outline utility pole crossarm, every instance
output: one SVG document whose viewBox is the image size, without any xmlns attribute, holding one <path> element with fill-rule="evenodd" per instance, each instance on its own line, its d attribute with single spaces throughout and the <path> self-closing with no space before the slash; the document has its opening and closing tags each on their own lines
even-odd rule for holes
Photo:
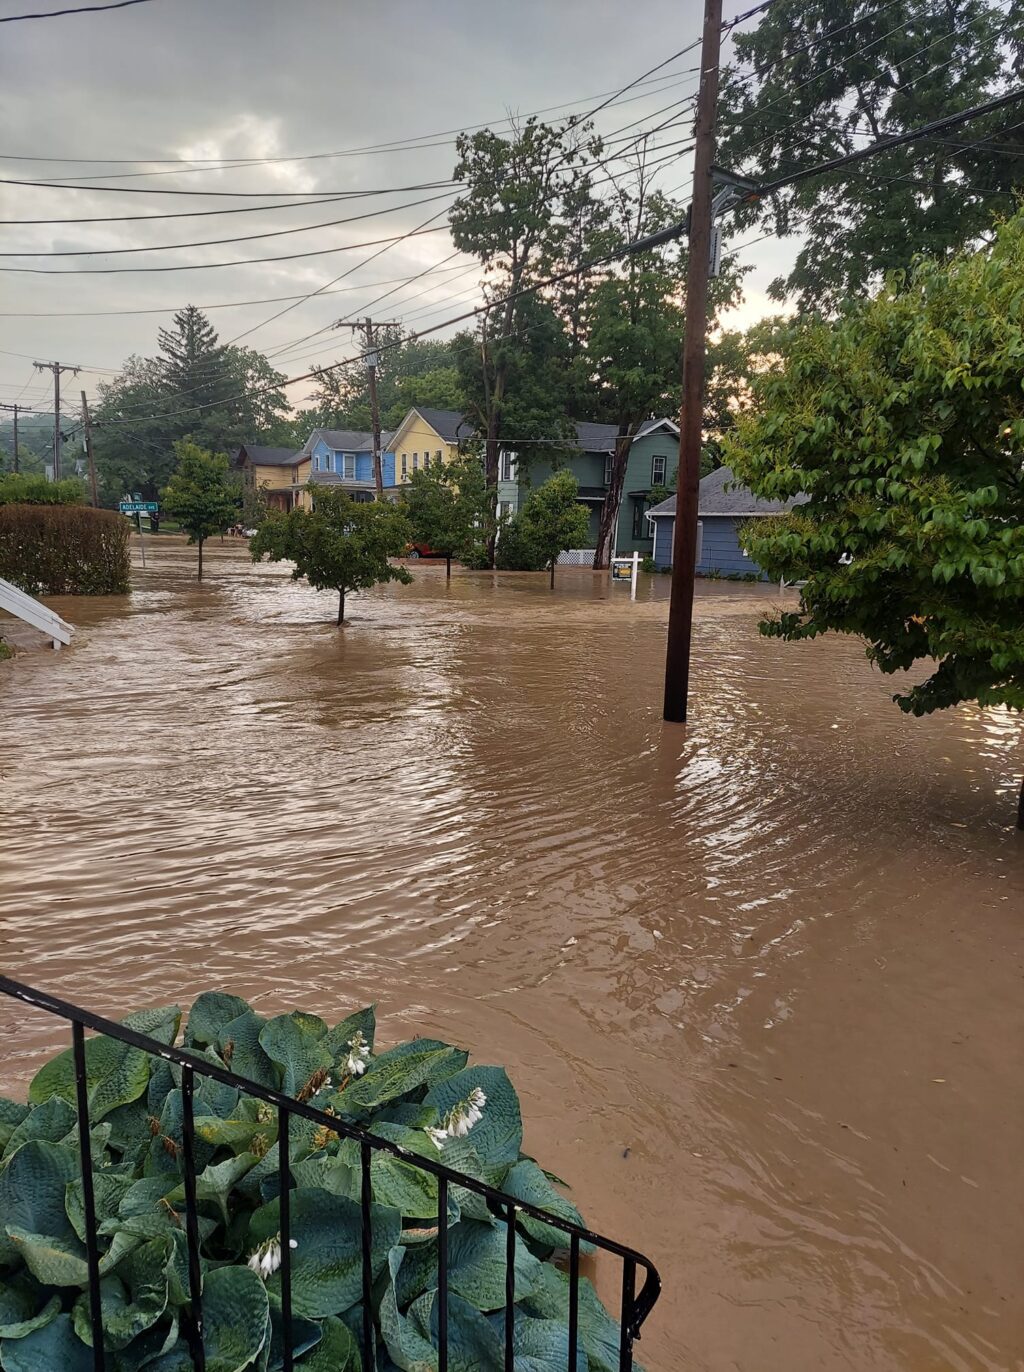
<svg viewBox="0 0 1024 1372">
<path fill-rule="evenodd" d="M 376 329 L 401 327 L 400 321 L 373 321 L 369 316 L 361 321 L 338 320 L 334 328 L 348 328 L 363 335 L 364 352 L 363 357 L 367 370 L 372 422 L 373 468 L 377 499 L 382 499 L 384 491 L 381 446 L 381 427 L 377 381 L 378 358 Z"/>
</svg>

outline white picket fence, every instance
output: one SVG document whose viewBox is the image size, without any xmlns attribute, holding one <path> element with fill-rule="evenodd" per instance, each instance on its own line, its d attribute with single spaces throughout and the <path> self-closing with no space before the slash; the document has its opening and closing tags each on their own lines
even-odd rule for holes
<svg viewBox="0 0 1024 1372">
<path fill-rule="evenodd" d="M 34 627 L 51 639 L 53 648 L 58 649 L 63 645 L 70 644 L 74 629 L 53 611 L 6 580 L 0 578 L 0 608 Z"/>
<path fill-rule="evenodd" d="M 592 567 L 596 549 L 570 549 L 562 552 L 558 557 L 557 566 L 585 566 Z"/>
</svg>

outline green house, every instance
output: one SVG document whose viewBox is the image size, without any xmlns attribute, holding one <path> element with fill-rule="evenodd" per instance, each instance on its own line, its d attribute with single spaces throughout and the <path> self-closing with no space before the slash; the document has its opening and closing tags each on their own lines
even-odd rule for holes
<svg viewBox="0 0 1024 1372">
<path fill-rule="evenodd" d="M 590 513 L 588 548 L 578 552 L 595 551 L 601 514 L 609 486 L 612 460 L 619 429 L 615 425 L 582 422 L 575 425 L 578 448 L 566 458 L 550 460 L 535 459 L 521 470 L 517 452 L 505 448 L 499 457 L 498 515 L 512 516 L 523 504 L 531 491 L 545 481 L 557 470 L 569 468 L 579 480 L 581 502 L 588 506 Z M 672 483 L 678 464 L 679 429 L 675 420 L 653 418 L 642 425 L 631 445 L 618 521 L 615 551 L 619 556 L 637 551 L 642 555 L 653 553 L 653 529 L 646 517 L 652 490 Z M 576 559 L 585 565 L 589 560 L 582 556 Z"/>
</svg>

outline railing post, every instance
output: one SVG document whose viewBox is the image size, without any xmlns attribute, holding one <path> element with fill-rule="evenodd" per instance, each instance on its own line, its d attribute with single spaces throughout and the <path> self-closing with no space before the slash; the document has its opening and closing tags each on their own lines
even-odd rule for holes
<svg viewBox="0 0 1024 1372">
<path fill-rule="evenodd" d="M 438 1317 L 438 1372 L 448 1372 L 448 1192 L 448 1179 L 442 1175 L 438 1180 L 438 1284 L 437 1295 Z"/>
<path fill-rule="evenodd" d="M 568 1364 L 569 1372 L 577 1372 L 578 1346 L 578 1316 L 580 1243 L 578 1234 L 572 1233 L 570 1240 L 569 1305 L 569 1328 L 568 1333 L 569 1349 Z"/>
<path fill-rule="evenodd" d="M 633 1364 L 632 1346 L 634 1338 L 636 1262 L 633 1258 L 624 1258 L 623 1265 L 622 1298 L 620 1316 L 620 1349 L 619 1372 L 632 1372 Z"/>
<path fill-rule="evenodd" d="M 516 1207 L 511 1203 L 506 1210 L 506 1271 L 505 1294 L 505 1345 L 504 1362 L 505 1372 L 514 1372 L 515 1287 L 516 1215 Z"/>
<path fill-rule="evenodd" d="M 191 1065 L 184 1065 L 182 1069 L 183 1137 L 183 1168 L 186 1209 L 186 1226 L 191 1314 L 189 1341 L 195 1372 L 206 1372 L 201 1284 L 200 1239 L 196 1191 L 194 1113 L 194 1074 Z"/>
<path fill-rule="evenodd" d="M 80 1156 L 83 1191 L 83 1203 L 89 1288 L 90 1315 L 93 1343 L 93 1366 L 96 1372 L 105 1372 L 104 1334 L 102 1316 L 102 1299 L 100 1283 L 98 1239 L 92 1166 L 86 1058 L 83 1026 L 75 1020 L 72 1024 L 73 1054 L 75 1073 Z"/>
<path fill-rule="evenodd" d="M 279 1188 L 279 1204 L 280 1224 L 283 1359 L 282 1372 L 293 1372 L 292 1300 L 291 1277 L 291 1236 L 290 1191 L 291 1184 L 289 1126 L 290 1116 L 288 1110 L 278 1107 Z"/>
<path fill-rule="evenodd" d="M 375 1365 L 372 1301 L 372 1253 L 371 1202 L 371 1151 L 369 1142 L 363 1141 L 360 1148 L 361 1164 L 361 1218 L 363 1317 L 364 1367 L 371 1370 Z"/>
</svg>

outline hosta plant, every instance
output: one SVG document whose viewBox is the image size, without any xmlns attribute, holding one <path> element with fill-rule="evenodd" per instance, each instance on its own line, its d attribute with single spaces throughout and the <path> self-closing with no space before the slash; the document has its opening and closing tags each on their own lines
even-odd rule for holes
<svg viewBox="0 0 1024 1372">
<path fill-rule="evenodd" d="M 443 1163 L 568 1220 L 581 1218 L 547 1173 L 523 1153 L 519 1100 L 503 1069 L 468 1065 L 466 1052 L 438 1041 L 417 1039 L 374 1053 L 375 1011 L 364 1008 L 332 1028 L 314 1014 L 294 1013 L 265 1019 L 238 997 L 209 992 L 193 1004 L 183 1044 L 200 1057 L 398 1144 L 409 1153 Z M 85 1045 L 107 1369 L 111 1372 L 190 1372 L 188 1252 L 185 1231 L 180 1068 L 111 1038 L 94 1038 Z M 47 1063 L 30 1084 L 27 1105 L 0 1097 L 0 1366 L 6 1372 L 91 1372 L 93 1363 L 74 1071 L 70 1050 Z M 208 1372 L 271 1372 L 283 1364 L 277 1111 L 264 1102 L 196 1073 L 194 1105 L 205 1349 Z M 361 1371 L 362 1283 L 359 1143 L 293 1115 L 289 1132 L 293 1356 L 306 1372 Z M 375 1151 L 371 1165 L 373 1313 L 377 1369 L 427 1372 L 437 1368 L 437 1179 L 399 1157 Z M 455 1372 L 503 1367 L 506 1229 L 477 1194 L 452 1184 L 447 1198 L 449 1367 Z M 568 1280 L 559 1262 L 566 1235 L 520 1213 L 516 1239 L 514 1342 L 517 1372 L 564 1372 L 568 1363 Z M 619 1329 L 586 1280 L 581 1278 L 579 1372 L 612 1372 L 618 1365 Z M 123 1023 L 168 1045 L 177 1041 L 182 1013 L 170 1008 L 138 1012 Z"/>
</svg>

